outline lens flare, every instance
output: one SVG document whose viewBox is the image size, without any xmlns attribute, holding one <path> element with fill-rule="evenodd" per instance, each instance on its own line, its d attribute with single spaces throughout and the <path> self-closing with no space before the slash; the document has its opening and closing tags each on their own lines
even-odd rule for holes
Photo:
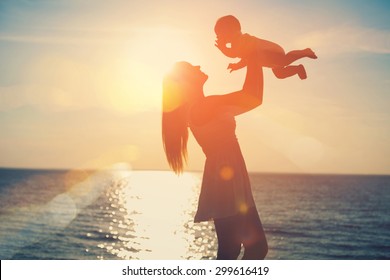
<svg viewBox="0 0 390 280">
<path fill-rule="evenodd" d="M 232 168 L 229 166 L 223 166 L 220 170 L 220 176 L 223 180 L 227 181 L 231 180 L 234 176 L 234 172 L 233 168 Z"/>
</svg>

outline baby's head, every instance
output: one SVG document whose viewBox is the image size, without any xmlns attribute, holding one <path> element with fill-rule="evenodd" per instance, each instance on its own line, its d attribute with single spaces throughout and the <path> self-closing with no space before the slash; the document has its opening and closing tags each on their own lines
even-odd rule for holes
<svg viewBox="0 0 390 280">
<path fill-rule="evenodd" d="M 241 35 L 241 26 L 239 20 L 235 17 L 231 15 L 227 15 L 218 19 L 215 25 L 214 30 L 217 36 L 217 39 L 220 40 L 224 41 L 229 42 L 236 37 L 240 35 Z"/>
</svg>

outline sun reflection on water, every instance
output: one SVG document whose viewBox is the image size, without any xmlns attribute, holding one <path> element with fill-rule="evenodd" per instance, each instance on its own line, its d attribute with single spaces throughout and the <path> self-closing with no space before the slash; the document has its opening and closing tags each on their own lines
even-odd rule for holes
<svg viewBox="0 0 390 280">
<path fill-rule="evenodd" d="M 178 177 L 171 172 L 161 171 L 128 171 L 115 185 L 106 192 L 107 206 L 103 207 L 104 218 L 100 220 L 100 235 L 104 234 L 104 241 L 97 246 L 120 259 L 198 259 L 215 257 L 216 243 L 214 228 L 211 223 L 196 224 L 192 222 L 196 209 L 200 180 L 198 174 L 186 173 Z"/>
</svg>

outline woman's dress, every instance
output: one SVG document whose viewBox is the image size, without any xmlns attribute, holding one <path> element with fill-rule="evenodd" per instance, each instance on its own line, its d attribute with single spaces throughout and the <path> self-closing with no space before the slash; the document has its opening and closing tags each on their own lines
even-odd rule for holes
<svg viewBox="0 0 390 280">
<path fill-rule="evenodd" d="M 251 208 L 255 206 L 250 184 L 249 176 L 246 167 L 235 132 L 236 126 L 234 115 L 228 112 L 224 112 L 216 115 L 212 120 L 202 125 L 198 125 L 190 124 L 190 128 L 197 142 L 201 146 L 206 157 L 202 183 L 197 212 L 195 216 L 195 222 L 207 221 L 212 219 L 229 217 L 238 214 L 244 214 Z"/>
</svg>

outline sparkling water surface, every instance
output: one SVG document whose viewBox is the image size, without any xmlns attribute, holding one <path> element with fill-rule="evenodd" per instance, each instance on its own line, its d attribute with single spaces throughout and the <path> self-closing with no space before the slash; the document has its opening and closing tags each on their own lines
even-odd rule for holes
<svg viewBox="0 0 390 280">
<path fill-rule="evenodd" d="M 0 259 L 216 259 L 217 242 L 213 222 L 193 223 L 200 187 L 201 173 L 186 173 L 179 177 L 168 171 L 132 171 L 124 168 L 95 171 L 67 171 L 0 169 Z M 390 176 L 312 175 L 268 174 L 250 173 L 255 200 L 270 244 L 267 259 L 390 259 Z"/>
</svg>

